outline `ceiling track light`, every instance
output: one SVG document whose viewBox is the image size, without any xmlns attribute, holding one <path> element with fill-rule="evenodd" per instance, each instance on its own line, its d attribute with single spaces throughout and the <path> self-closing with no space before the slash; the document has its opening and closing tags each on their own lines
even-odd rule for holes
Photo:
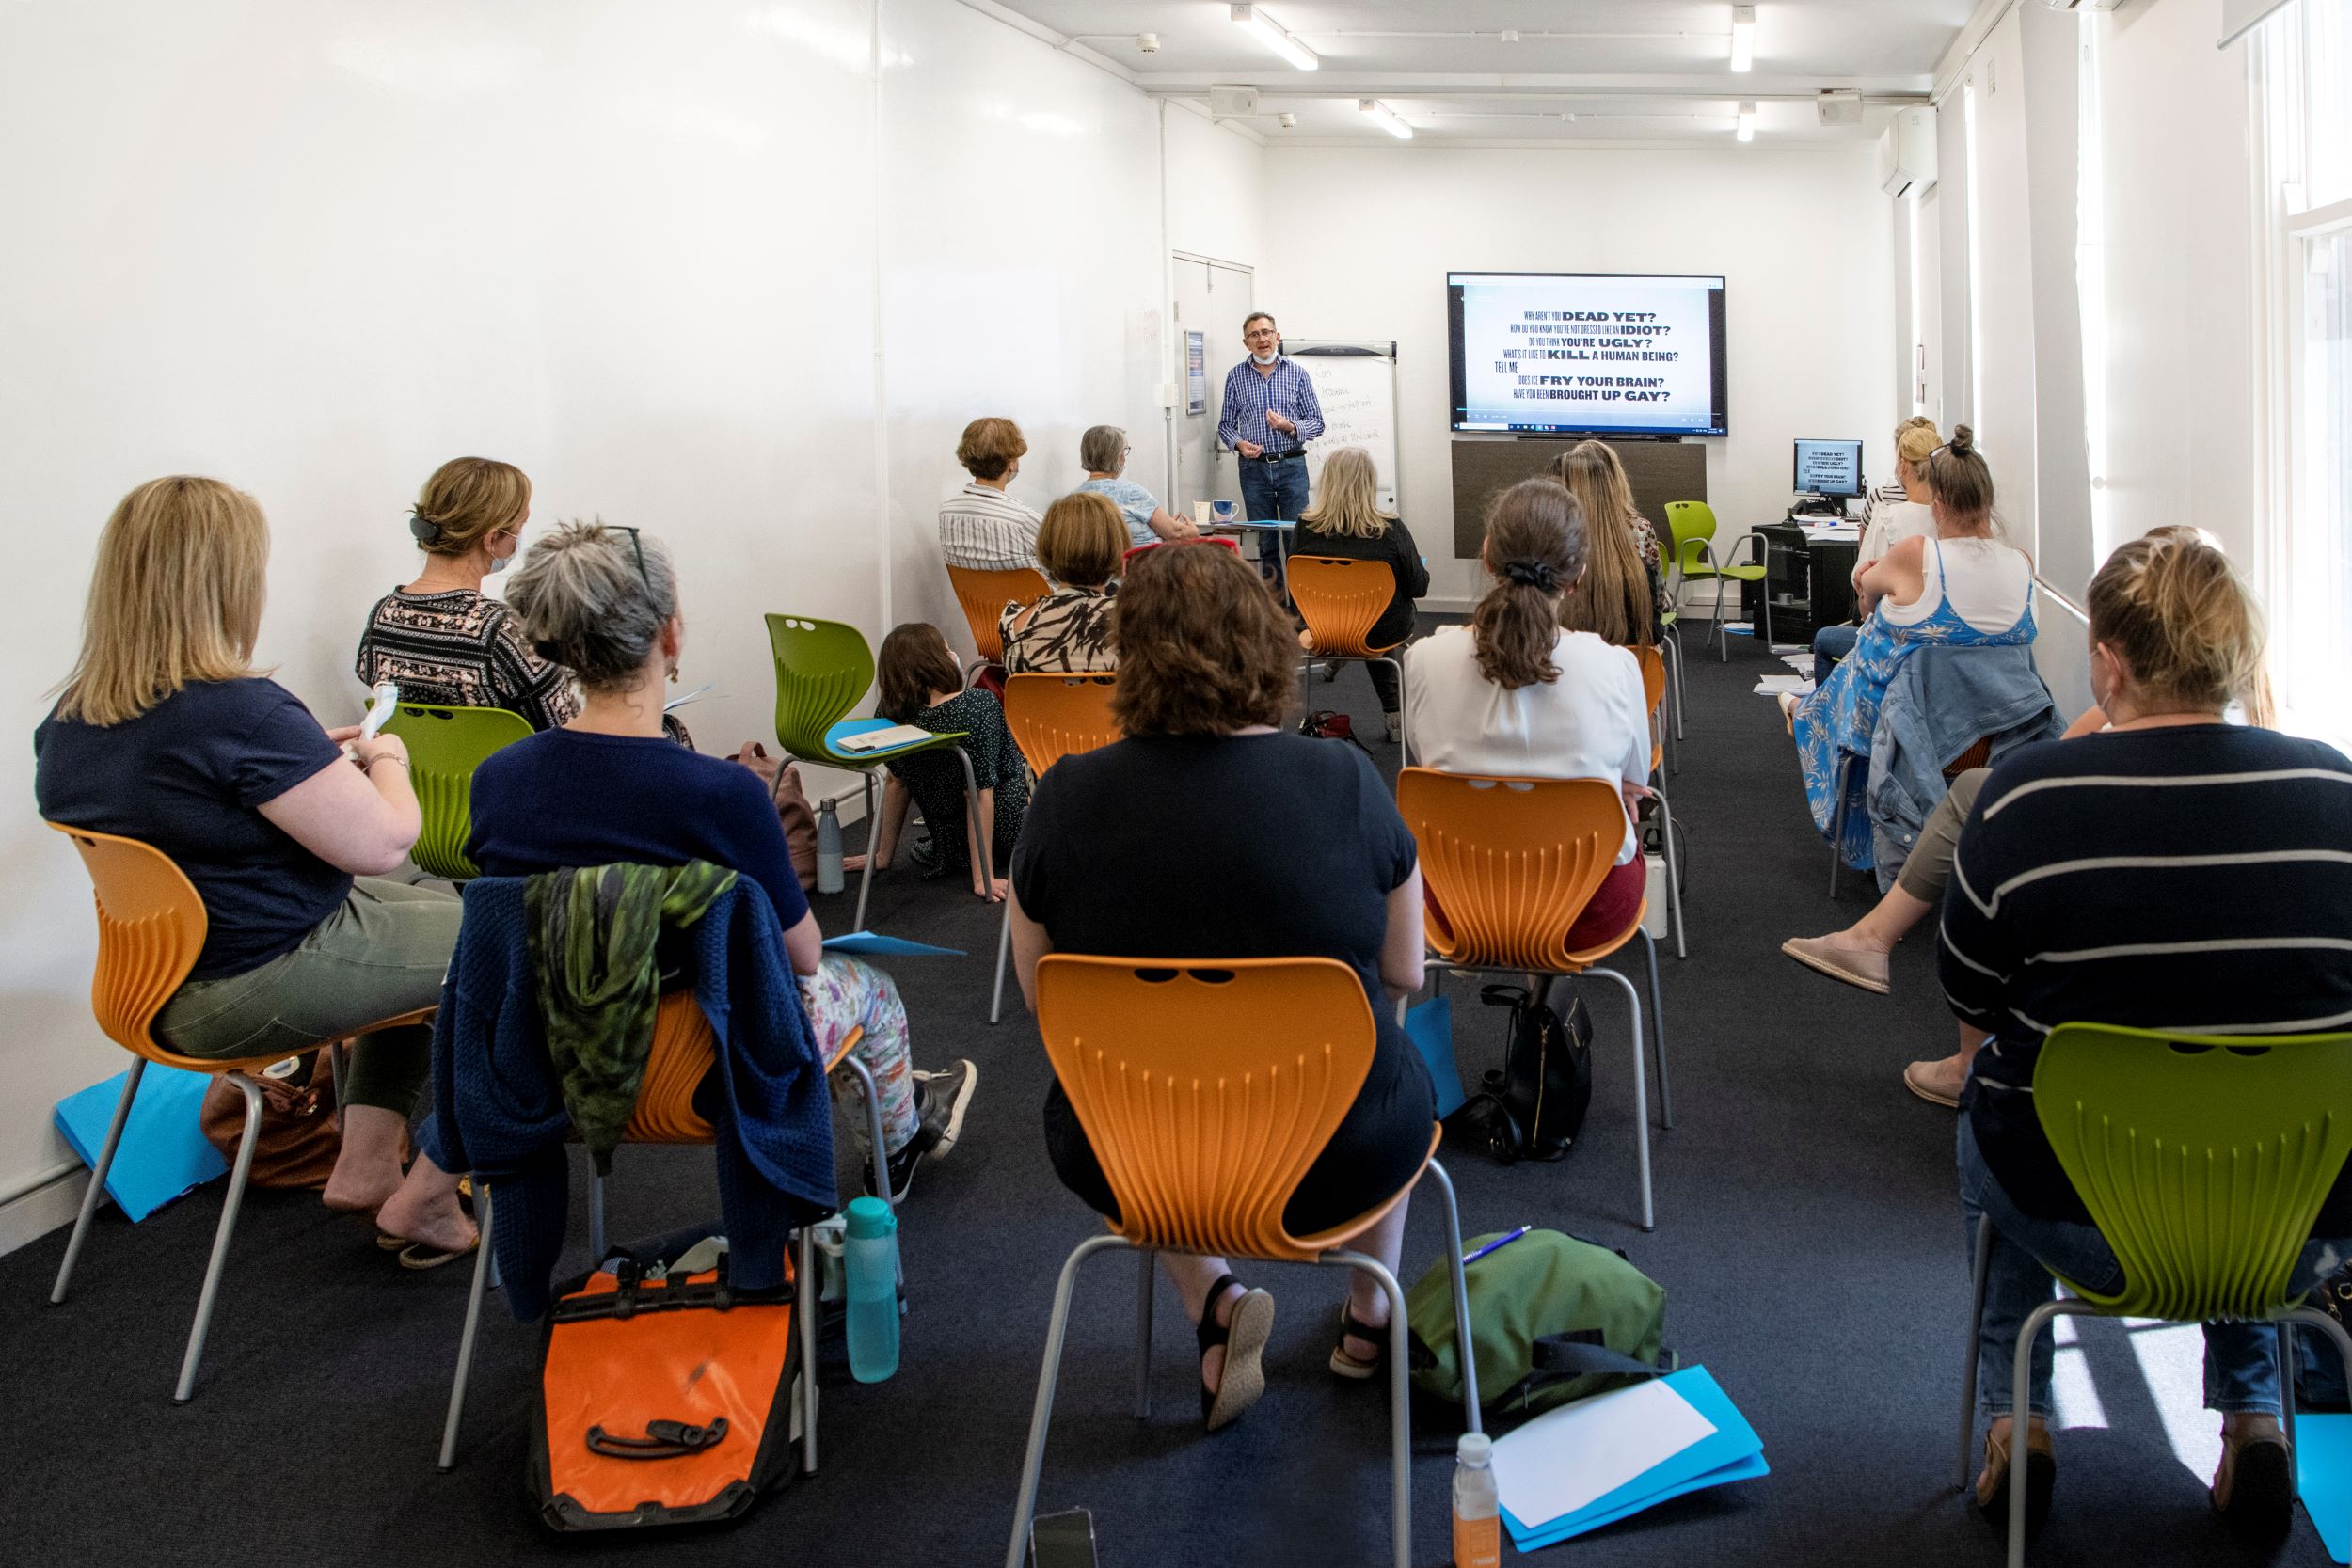
<svg viewBox="0 0 2352 1568">
<path fill-rule="evenodd" d="M 1732 6 L 1732 16 L 1729 70 L 1742 73 L 1752 71 L 1753 61 L 1756 7 L 1750 3 Z"/>
<path fill-rule="evenodd" d="M 1359 110 L 1369 119 L 1400 140 L 1411 140 L 1414 134 L 1412 128 L 1388 105 L 1375 99 L 1360 99 L 1358 103 Z"/>
<path fill-rule="evenodd" d="M 1260 7 L 1250 4 L 1232 4 L 1230 8 L 1230 19 L 1295 68 L 1301 71 L 1315 71 L 1319 65 L 1319 57 L 1291 34 L 1266 17 Z"/>
<path fill-rule="evenodd" d="M 1739 142 L 1746 143 L 1754 141 L 1756 107 L 1754 101 L 1742 101 L 1738 104 L 1736 137 Z"/>
</svg>

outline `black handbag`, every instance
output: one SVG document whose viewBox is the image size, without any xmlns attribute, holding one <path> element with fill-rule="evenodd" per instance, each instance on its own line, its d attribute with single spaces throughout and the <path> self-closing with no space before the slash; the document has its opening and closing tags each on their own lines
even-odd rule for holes
<svg viewBox="0 0 2352 1568">
<path fill-rule="evenodd" d="M 1581 1132 L 1592 1097 L 1592 1024 L 1579 994 L 1570 988 L 1565 1017 L 1521 987 L 1493 984 L 1481 990 L 1482 1002 L 1509 1007 L 1504 1065 L 1482 1074 L 1481 1091 L 1447 1118 L 1448 1129 L 1484 1145 L 1499 1162 L 1557 1161 L 1568 1154 Z"/>
</svg>

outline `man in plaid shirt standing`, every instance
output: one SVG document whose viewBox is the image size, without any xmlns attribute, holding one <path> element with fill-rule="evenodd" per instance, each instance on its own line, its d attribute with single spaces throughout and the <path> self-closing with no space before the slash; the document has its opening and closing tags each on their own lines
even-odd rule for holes
<svg viewBox="0 0 2352 1568">
<path fill-rule="evenodd" d="M 1251 520 L 1296 520 L 1310 501 L 1305 445 L 1322 435 L 1325 424 L 1313 385 L 1304 369 L 1279 352 L 1280 339 L 1275 319 L 1266 312 L 1254 312 L 1244 321 L 1243 337 L 1250 357 L 1232 368 L 1226 379 L 1218 432 L 1219 444 L 1239 454 L 1240 484 L 1247 517 Z M 1270 579 L 1279 579 L 1281 545 L 1278 533 L 1260 537 L 1260 570 Z"/>
</svg>

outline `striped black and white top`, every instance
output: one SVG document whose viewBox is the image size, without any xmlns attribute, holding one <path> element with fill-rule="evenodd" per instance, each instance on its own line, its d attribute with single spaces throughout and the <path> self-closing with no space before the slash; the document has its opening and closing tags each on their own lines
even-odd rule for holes
<svg viewBox="0 0 2352 1568">
<path fill-rule="evenodd" d="M 1039 515 L 998 489 L 974 482 L 941 504 L 938 515 L 939 537 L 947 565 L 977 570 L 1041 569 L 1035 543 L 1041 519 Z"/>
<path fill-rule="evenodd" d="M 1861 526 L 1867 531 L 1879 508 L 1906 500 L 1909 495 L 1902 484 L 1890 483 L 1883 484 L 1869 491 L 1865 498 L 1860 521 Z"/>
<path fill-rule="evenodd" d="M 2043 1218 L 2090 1221 L 2042 1132 L 2030 1095 L 2040 1043 L 2054 1025 L 2074 1021 L 2213 1035 L 2352 1031 L 2352 762 L 2328 744 L 2259 729 L 2215 724 L 2106 733 L 2020 749 L 1994 770 L 1962 835 L 1944 906 L 1939 954 L 1943 986 L 1957 1015 L 1994 1037 L 1976 1058 L 1964 1104 L 1990 1170 L 2023 1211 Z M 2352 1235 L 2352 1175 L 2328 1199 L 2314 1235 Z"/>
</svg>

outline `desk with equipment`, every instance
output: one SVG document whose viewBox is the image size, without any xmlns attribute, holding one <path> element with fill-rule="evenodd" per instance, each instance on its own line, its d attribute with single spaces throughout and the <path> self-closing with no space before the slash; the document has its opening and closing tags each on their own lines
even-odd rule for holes
<svg viewBox="0 0 2352 1568">
<path fill-rule="evenodd" d="M 1770 594 L 1772 633 L 1785 643 L 1806 644 L 1820 627 L 1852 622 L 1857 608 L 1851 579 L 1859 556 L 1862 528 L 1846 514 L 1850 500 L 1867 494 L 1860 440 L 1799 439 L 1793 443 L 1792 476 L 1795 491 L 1788 515 L 1783 522 L 1758 526 L 1756 531 L 1766 539 L 1767 576 L 1762 582 L 1741 584 L 1741 612 L 1753 626 L 1761 624 L 1759 594 Z"/>
</svg>

